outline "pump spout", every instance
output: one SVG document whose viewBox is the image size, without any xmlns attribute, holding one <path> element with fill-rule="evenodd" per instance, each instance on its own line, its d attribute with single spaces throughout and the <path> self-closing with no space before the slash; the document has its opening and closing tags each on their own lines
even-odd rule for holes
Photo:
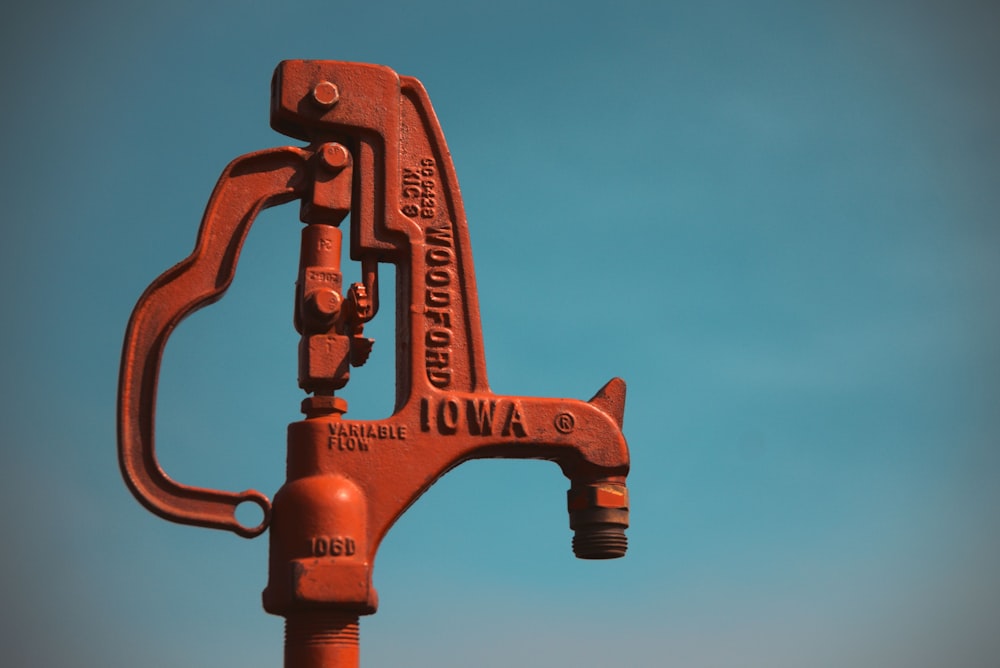
<svg viewBox="0 0 1000 668">
<path fill-rule="evenodd" d="M 573 479 L 571 487 L 567 494 L 567 504 L 570 517 L 570 527 L 574 531 L 573 544 L 574 555 L 582 559 L 602 559 L 619 558 L 625 555 L 627 548 L 627 538 L 625 531 L 629 524 L 629 508 L 628 493 L 623 474 L 593 479 Z M 623 425 L 626 386 L 621 378 L 614 378 L 605 385 L 588 403 L 612 417 L 620 430 Z M 628 450 L 624 449 L 618 452 L 623 458 L 626 469 L 628 465 Z"/>
</svg>

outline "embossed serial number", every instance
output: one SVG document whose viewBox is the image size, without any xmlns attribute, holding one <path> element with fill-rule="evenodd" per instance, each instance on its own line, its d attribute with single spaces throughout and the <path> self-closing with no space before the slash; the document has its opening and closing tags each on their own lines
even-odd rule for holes
<svg viewBox="0 0 1000 668">
<path fill-rule="evenodd" d="M 356 550 L 356 544 L 354 538 L 343 536 L 315 536 L 310 541 L 310 553 L 316 557 L 323 557 L 327 556 L 331 557 L 348 556 L 355 554 Z"/>
<path fill-rule="evenodd" d="M 436 215 L 437 205 L 436 163 L 433 158 L 422 158 L 418 168 L 403 167 L 402 196 L 404 200 L 401 211 L 407 216 L 413 218 L 433 219 Z"/>
</svg>

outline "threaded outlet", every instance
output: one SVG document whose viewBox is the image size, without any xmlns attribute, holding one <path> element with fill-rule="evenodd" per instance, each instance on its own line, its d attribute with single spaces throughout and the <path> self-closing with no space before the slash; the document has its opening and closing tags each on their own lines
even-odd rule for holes
<svg viewBox="0 0 1000 668">
<path fill-rule="evenodd" d="M 581 559 L 610 559 L 623 557 L 627 550 L 628 541 L 625 532 L 625 527 L 620 524 L 599 523 L 580 526 L 575 529 L 572 545 L 575 556 Z"/>
</svg>

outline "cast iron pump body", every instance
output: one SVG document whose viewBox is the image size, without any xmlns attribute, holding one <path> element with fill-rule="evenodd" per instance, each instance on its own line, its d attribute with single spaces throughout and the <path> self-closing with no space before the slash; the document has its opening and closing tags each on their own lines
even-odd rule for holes
<svg viewBox="0 0 1000 668">
<path fill-rule="evenodd" d="M 628 448 L 622 430 L 626 384 L 616 377 L 589 401 L 497 395 L 488 386 L 474 273 L 465 214 L 449 151 L 425 90 L 418 81 L 381 66 L 343 62 L 293 60 L 280 63 L 272 80 L 271 126 L 309 145 L 266 150 L 238 157 L 223 172 L 208 203 L 193 254 L 157 278 L 139 299 L 126 331 L 119 389 L 119 458 L 125 481 L 138 500 L 154 513 L 172 521 L 257 536 L 270 527 L 269 579 L 262 598 L 266 611 L 286 617 L 285 668 L 355 668 L 358 664 L 358 618 L 378 608 L 371 572 L 379 544 L 398 517 L 445 472 L 473 458 L 523 458 L 555 461 L 571 482 L 567 497 L 575 555 L 587 559 L 617 558 L 626 553 Z M 237 493 L 185 486 L 170 479 L 158 465 L 154 448 L 154 406 L 160 361 L 169 334 L 186 315 L 219 299 L 231 283 L 243 241 L 259 210 L 296 199 L 301 201 L 302 243 L 293 322 L 300 334 L 298 382 L 308 395 L 301 404 L 305 418 L 288 426 L 287 480 L 273 500 L 254 490 Z M 374 344 L 362 331 L 379 310 L 378 263 L 396 264 L 396 379 L 394 412 L 389 418 L 370 421 L 346 420 L 347 403 L 335 393 L 348 383 L 351 368 L 363 365 Z M 361 263 L 361 281 L 343 288 L 340 223 L 350 214 L 350 258 Z M 235 508 L 246 501 L 259 505 L 265 517 L 259 526 L 245 527 L 236 520 Z"/>
</svg>

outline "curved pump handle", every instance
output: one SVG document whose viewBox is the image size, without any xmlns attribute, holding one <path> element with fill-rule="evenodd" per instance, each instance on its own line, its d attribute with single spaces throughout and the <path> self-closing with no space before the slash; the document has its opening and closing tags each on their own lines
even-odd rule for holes
<svg viewBox="0 0 1000 668">
<path fill-rule="evenodd" d="M 157 462 L 154 445 L 155 402 L 161 358 L 170 333 L 187 315 L 219 299 L 232 282 L 241 247 L 256 215 L 263 209 L 302 197 L 309 183 L 306 173 L 310 151 L 289 146 L 244 155 L 231 162 L 221 175 L 206 208 L 193 253 L 157 278 L 141 296 L 128 323 L 123 349 L 118 402 L 118 449 L 120 466 L 127 485 L 138 500 L 151 511 L 163 518 L 180 523 L 229 530 L 243 537 L 255 537 L 265 531 L 270 520 L 271 503 L 265 495 L 252 489 L 237 493 L 188 486 L 177 483 L 165 474 Z M 235 517 L 236 507 L 245 502 L 257 503 L 265 515 L 257 527 L 244 527 Z"/>
</svg>

